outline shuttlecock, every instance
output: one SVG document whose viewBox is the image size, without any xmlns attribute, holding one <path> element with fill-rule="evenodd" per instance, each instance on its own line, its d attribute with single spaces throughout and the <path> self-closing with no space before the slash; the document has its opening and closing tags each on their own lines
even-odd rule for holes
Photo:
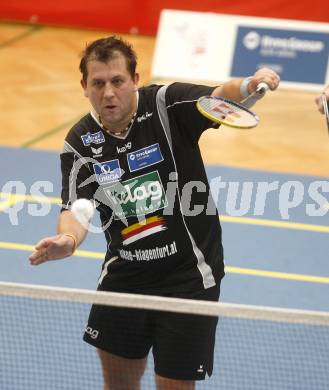
<svg viewBox="0 0 329 390">
<path fill-rule="evenodd" d="M 94 213 L 94 206 L 92 202 L 90 200 L 82 198 L 83 199 L 78 199 L 74 201 L 71 207 L 71 211 L 78 222 L 82 224 L 85 227 L 87 227 Z"/>
</svg>

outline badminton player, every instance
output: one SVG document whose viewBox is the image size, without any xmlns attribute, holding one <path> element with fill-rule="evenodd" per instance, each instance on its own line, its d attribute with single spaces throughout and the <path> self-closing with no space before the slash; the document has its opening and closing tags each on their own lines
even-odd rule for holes
<svg viewBox="0 0 329 390">
<path fill-rule="evenodd" d="M 107 242 L 107 249 L 98 285 L 98 290 L 145 294 L 211 301 L 219 300 L 221 281 L 224 275 L 223 251 L 218 213 L 211 197 L 209 185 L 198 144 L 199 139 L 203 132 L 212 126 L 212 122 L 200 114 L 196 107 L 197 98 L 206 95 L 221 96 L 239 102 L 254 92 L 260 82 L 265 82 L 274 91 L 279 85 L 279 76 L 272 69 L 262 68 L 248 78 L 231 80 L 217 87 L 184 83 L 173 83 L 169 85 L 153 85 L 139 88 L 139 76 L 136 72 L 136 55 L 130 44 L 114 36 L 92 42 L 85 48 L 80 62 L 81 82 L 84 94 L 91 102 L 91 111 L 71 128 L 66 137 L 61 157 L 63 209 L 59 218 L 57 235 L 40 240 L 29 260 L 33 265 L 70 256 L 86 236 L 87 230 L 75 220 L 70 209 L 74 197 L 95 200 L 99 212 Z M 139 389 L 149 352 L 153 354 L 157 389 L 194 390 L 195 381 L 204 379 L 212 374 L 217 318 L 96 306 L 92 306 L 83 340 L 97 348 L 101 360 L 105 389 Z"/>
</svg>

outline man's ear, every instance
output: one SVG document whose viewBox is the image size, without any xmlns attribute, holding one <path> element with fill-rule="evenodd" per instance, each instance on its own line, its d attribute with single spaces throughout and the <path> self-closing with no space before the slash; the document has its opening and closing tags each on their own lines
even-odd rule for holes
<svg viewBox="0 0 329 390">
<path fill-rule="evenodd" d="M 134 80 L 135 88 L 134 86 L 134 91 L 137 91 L 138 89 L 138 85 L 140 78 L 140 77 L 139 73 L 135 73 Z"/>
<path fill-rule="evenodd" d="M 88 97 L 87 86 L 87 84 L 85 80 L 81 79 L 80 82 L 81 85 L 84 90 L 84 96 L 87 97 Z"/>
</svg>

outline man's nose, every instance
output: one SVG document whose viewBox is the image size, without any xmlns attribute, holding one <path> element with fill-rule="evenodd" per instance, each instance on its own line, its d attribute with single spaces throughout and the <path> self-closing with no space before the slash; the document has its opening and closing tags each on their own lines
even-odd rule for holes
<svg viewBox="0 0 329 390">
<path fill-rule="evenodd" d="M 105 84 L 104 95 L 105 97 L 109 98 L 114 96 L 113 87 L 110 82 L 108 82 Z"/>
</svg>

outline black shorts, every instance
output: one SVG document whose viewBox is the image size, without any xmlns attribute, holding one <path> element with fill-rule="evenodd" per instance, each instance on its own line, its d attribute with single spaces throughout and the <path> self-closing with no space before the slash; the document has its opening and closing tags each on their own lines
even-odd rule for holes
<svg viewBox="0 0 329 390">
<path fill-rule="evenodd" d="M 173 313 L 160 311 L 131 309 L 93 305 L 90 314 L 83 340 L 100 349 L 125 358 L 136 359 L 145 358 L 153 346 L 153 352 L 155 371 L 158 375 L 174 379 L 187 380 L 200 380 L 205 379 L 206 374 L 212 375 L 216 327 L 218 321 L 217 317 Z M 220 281 L 217 286 L 190 295 L 185 298 L 212 301 L 218 301 L 220 290 Z"/>
</svg>

